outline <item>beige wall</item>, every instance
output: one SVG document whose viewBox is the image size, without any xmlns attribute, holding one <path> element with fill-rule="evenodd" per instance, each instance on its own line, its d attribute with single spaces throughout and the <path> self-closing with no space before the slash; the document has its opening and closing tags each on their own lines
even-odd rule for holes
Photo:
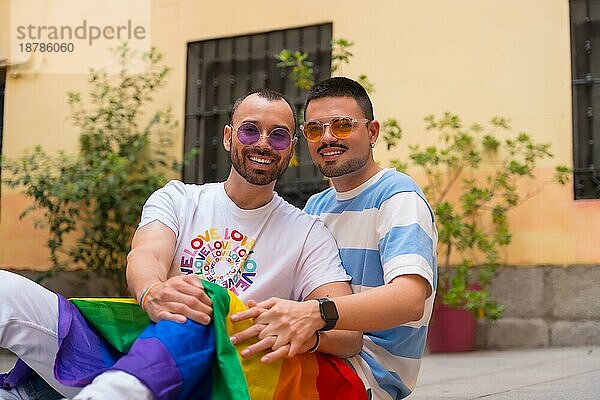
<svg viewBox="0 0 600 400">
<path fill-rule="evenodd" d="M 186 44 L 192 41 L 333 21 L 334 37 L 355 41 L 353 62 L 342 71 L 351 78 L 365 72 L 376 86 L 373 98 L 378 118 L 398 117 L 405 134 L 402 144 L 423 142 L 423 116 L 430 113 L 456 112 L 467 122 L 484 122 L 497 115 L 510 117 L 515 132 L 527 131 L 538 140 L 552 142 L 555 159 L 541 164 L 540 181 L 548 179 L 553 163 L 572 164 L 569 21 L 567 0 L 453 0 L 393 0 L 373 2 L 327 1 L 308 0 L 288 3 L 269 1 L 202 2 L 189 0 L 154 0 L 152 4 L 152 42 L 163 52 L 173 71 L 158 100 L 163 104 L 170 104 L 182 123 L 184 111 Z M 540 195 L 510 213 L 515 240 L 506 253 L 508 263 L 520 265 L 543 264 L 600 264 L 600 247 L 593 240 L 600 237 L 600 201 L 573 201 L 571 185 L 564 188 L 548 185 Z M 23 73 L 15 78 L 8 78 L 5 109 L 4 154 L 14 156 L 38 143 L 49 149 L 75 149 L 76 133 L 68 123 L 64 92 L 85 87 L 85 75 L 41 75 Z M 37 267 L 47 265 L 42 232 L 33 233 L 28 224 L 15 222 L 23 199 L 3 189 L 2 218 L 0 225 L 0 266 Z M 401 150 L 389 155 L 378 145 L 375 155 L 383 165 L 391 158 L 405 158 L 407 153 Z M 176 156 L 181 154 L 181 132 Z"/>
</svg>

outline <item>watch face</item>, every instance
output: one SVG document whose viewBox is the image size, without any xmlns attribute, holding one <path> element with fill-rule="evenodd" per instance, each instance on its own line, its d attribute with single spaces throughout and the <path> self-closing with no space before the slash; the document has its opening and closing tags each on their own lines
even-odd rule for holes
<svg viewBox="0 0 600 400">
<path fill-rule="evenodd" d="M 324 315 L 328 320 L 337 320 L 339 316 L 338 315 L 337 309 L 334 302 L 332 301 L 326 301 L 322 303 L 322 307 Z"/>
</svg>

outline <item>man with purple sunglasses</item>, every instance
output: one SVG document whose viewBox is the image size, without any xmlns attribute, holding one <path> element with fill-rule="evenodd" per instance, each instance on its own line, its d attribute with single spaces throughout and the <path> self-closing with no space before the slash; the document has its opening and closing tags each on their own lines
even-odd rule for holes
<svg viewBox="0 0 600 400">
<path fill-rule="evenodd" d="M 351 294 L 349 277 L 341 266 L 335 241 L 322 222 L 287 203 L 273 191 L 276 179 L 284 173 L 293 154 L 295 119 L 292 107 L 281 94 L 266 89 L 248 94 L 235 101 L 230 123 L 224 127 L 223 145 L 230 154 L 232 166 L 226 182 L 191 186 L 174 180 L 151 195 L 144 206 L 140 224 L 134 236 L 127 266 L 127 286 L 150 318 L 158 324 L 165 320 L 185 323 L 189 319 L 200 324 L 209 324 L 212 316 L 211 302 L 197 276 L 228 288 L 245 301 L 249 299 L 265 300 L 274 296 L 298 301 Z M 58 316 L 57 295 L 18 275 L 0 270 L 0 346 L 11 350 L 62 395 L 82 399 L 150 399 L 154 396 L 138 378 L 117 368 L 98 375 L 85 389 L 64 386 L 55 379 L 53 369 L 57 345 Z M 337 331 L 308 338 L 300 350 L 304 352 L 318 345 L 320 351 L 346 357 L 358 353 L 362 343 L 361 332 Z M 39 381 L 24 387 L 15 372 L 1 378 L 0 399 L 30 399 L 51 398 Z M 142 365 L 148 361 L 134 359 L 124 363 Z M 127 354 L 121 360 L 134 356 Z"/>
</svg>

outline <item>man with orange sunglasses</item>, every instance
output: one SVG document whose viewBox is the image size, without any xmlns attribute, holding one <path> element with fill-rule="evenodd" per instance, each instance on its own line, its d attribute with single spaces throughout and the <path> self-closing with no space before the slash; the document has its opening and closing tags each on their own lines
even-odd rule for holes
<svg viewBox="0 0 600 400">
<path fill-rule="evenodd" d="M 314 164 L 331 180 L 333 187 L 311 197 L 305 208 L 308 213 L 319 216 L 336 239 L 343 265 L 352 279 L 353 294 L 332 299 L 298 302 L 274 298 L 258 303 L 251 309 L 233 316 L 234 321 L 253 317 L 255 325 L 231 338 L 235 344 L 255 335 L 261 340 L 248 348 L 245 356 L 250 357 L 261 351 L 271 349 L 268 360 L 292 356 L 302 351 L 302 343 L 316 333 L 331 330 L 355 330 L 364 332 L 362 352 L 347 359 L 362 380 L 372 399 L 399 399 L 408 396 L 414 389 L 425 344 L 428 323 L 431 315 L 437 278 L 436 253 L 437 234 L 432 211 L 419 187 L 410 177 L 392 169 L 383 169 L 375 163 L 372 150 L 379 135 L 380 125 L 373 115 L 373 107 L 365 89 L 358 83 L 345 77 L 335 77 L 316 84 L 310 91 L 305 106 L 305 122 L 302 126 Z"/>
</svg>

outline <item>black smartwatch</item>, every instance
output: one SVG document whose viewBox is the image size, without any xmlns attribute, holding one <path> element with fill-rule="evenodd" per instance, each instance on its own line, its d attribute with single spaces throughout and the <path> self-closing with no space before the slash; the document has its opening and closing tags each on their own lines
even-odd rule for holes
<svg viewBox="0 0 600 400">
<path fill-rule="evenodd" d="M 319 304 L 320 313 L 322 318 L 325 322 L 325 326 L 319 330 L 321 331 L 327 331 L 333 329 L 338 321 L 339 317 L 336 306 L 334 302 L 328 298 L 318 298 Z"/>
</svg>

